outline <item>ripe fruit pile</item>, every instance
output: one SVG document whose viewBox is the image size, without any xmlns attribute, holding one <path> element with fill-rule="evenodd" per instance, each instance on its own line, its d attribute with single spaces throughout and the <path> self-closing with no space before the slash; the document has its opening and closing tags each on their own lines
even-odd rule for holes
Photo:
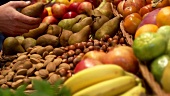
<svg viewBox="0 0 170 96">
<path fill-rule="evenodd" d="M 144 24 L 140 26 L 139 27 L 136 32 L 134 41 L 132 46 L 135 54 L 138 59 L 142 62 L 144 63 L 144 61 L 146 65 L 151 72 L 158 83 L 161 87 L 166 93 L 170 93 L 170 87 L 168 86 L 170 82 L 166 80 L 170 77 L 167 75 L 169 72 L 169 59 L 166 59 L 170 57 L 169 52 L 169 47 L 170 41 L 169 43 L 170 25 L 168 19 L 170 15 L 168 11 L 167 13 L 167 10 L 170 11 L 170 6 L 166 6 L 158 10 L 155 10 L 148 14 L 146 17 L 151 14 L 155 12 L 157 12 L 158 13 L 153 15 L 155 15 L 154 22 L 148 22 L 148 24 Z M 166 79 L 165 77 L 166 75 Z"/>
<path fill-rule="evenodd" d="M 101 87 L 106 87 L 101 92 L 105 95 L 110 94 L 109 90 L 113 88 L 117 91 L 110 93 L 114 95 L 124 94 L 124 96 L 129 96 L 136 91 L 140 93 L 134 93 L 136 94 L 145 93 L 145 89 L 142 85 L 140 81 L 136 81 L 137 77 L 131 74 L 132 73 L 136 74 L 140 72 L 137 58 L 143 62 L 147 62 L 154 61 L 151 65 L 151 71 L 157 80 L 161 83 L 161 87 L 167 92 L 169 91 L 169 81 L 165 79 L 168 76 L 169 64 L 165 64 L 164 68 L 160 68 L 157 58 L 165 53 L 170 54 L 169 39 L 169 26 L 162 26 L 167 24 L 164 19 L 159 20 L 166 15 L 164 10 L 169 10 L 169 6 L 164 8 L 159 4 L 154 9 L 147 11 L 142 11 L 146 3 L 150 5 L 149 0 L 115 0 L 112 2 L 109 0 L 103 0 L 98 7 L 94 7 L 90 2 L 73 3 L 68 6 L 67 4 L 51 3 L 45 4 L 41 2 L 35 3 L 26 7 L 21 10 L 23 14 L 34 17 L 39 17 L 43 19 L 39 27 L 31 30 L 27 33 L 25 33 L 21 36 L 7 37 L 3 43 L 3 54 L 1 63 L 6 63 L 1 70 L 0 81 L 1 88 L 7 88 L 16 89 L 23 84 L 28 84 L 25 91 L 30 91 L 34 90 L 32 80 L 34 79 L 45 80 L 51 84 L 54 84 L 57 80 L 62 79 L 64 84 L 72 89 L 77 91 L 71 93 L 76 96 L 81 94 L 90 93 L 86 95 L 95 95 Z M 132 43 L 127 42 L 127 38 L 120 28 L 123 19 L 123 28 L 135 38 L 132 47 L 128 47 Z M 106 73 L 113 67 L 114 71 L 119 67 L 123 73 L 120 77 L 114 77 L 114 76 L 118 74 L 117 72 Z M 84 84 L 80 81 L 89 79 L 89 85 Z M 93 53 L 93 50 L 101 52 L 100 59 L 96 56 L 99 53 Z M 96 65 L 103 66 L 99 72 Z M 73 85 L 78 83 L 74 81 L 78 81 L 82 83 L 76 86 Z M 160 70 L 162 72 L 156 73 L 155 68 Z M 69 10 L 76 11 L 76 13 L 66 13 L 71 11 Z M 98 59 L 96 61 L 88 58 L 90 57 Z M 67 84 L 71 79 L 72 85 Z M 78 79 L 83 75 L 85 79 Z M 113 76 L 114 78 L 106 78 L 108 76 Z M 97 78 L 96 76 L 100 77 L 100 79 L 92 79 L 93 78 Z M 114 9 L 118 7 L 118 12 Z M 97 81 L 91 82 L 94 80 L 100 80 L 102 81 Z M 80 89 L 75 88 L 85 86 Z M 94 67 L 93 70 L 88 67 Z M 150 21 L 146 22 L 149 17 Z M 116 45 L 123 46 L 121 48 Z M 87 61 L 91 63 L 85 64 Z M 104 66 L 110 66 L 106 68 L 106 70 Z M 154 18 L 150 19 L 152 15 Z M 91 72 L 90 75 L 86 73 Z M 112 84 L 116 86 L 109 86 Z M 164 3 L 165 5 L 170 3 Z M 77 7 L 73 10 L 76 5 Z M 127 80 L 132 81 L 131 83 Z"/>
<path fill-rule="evenodd" d="M 167 75 L 169 70 L 168 67 L 169 57 L 169 43 L 170 25 L 169 21 L 170 13 L 170 1 L 168 0 L 114 0 L 114 2 L 115 6 L 124 19 L 122 23 L 126 32 L 132 35 L 134 41 L 132 45 L 135 54 L 138 59 L 144 64 L 146 64 L 146 66 L 153 75 L 156 80 L 162 89 L 160 93 L 170 93 L 169 89 L 170 91 L 169 83 L 167 80 L 165 80 L 165 76 L 167 77 L 166 79 L 170 76 Z M 159 96 L 162 94 L 156 94 Z M 157 93 L 156 90 L 152 89 Z M 149 78 L 145 78 L 148 79 L 149 81 Z M 153 86 L 155 85 L 150 85 Z"/>
<path fill-rule="evenodd" d="M 103 1 L 100 6 L 92 10 L 88 10 L 91 14 L 87 14 L 87 13 L 80 14 L 73 18 L 59 20 L 58 24 L 53 24 L 42 22 L 39 27 L 31 30 L 27 33 L 25 33 L 21 36 L 13 37 L 9 37 L 4 40 L 3 47 L 3 53 L 6 55 L 14 55 L 17 53 L 26 51 L 28 47 L 33 47 L 37 45 L 43 46 L 44 47 L 48 45 L 52 45 L 54 47 L 59 47 L 63 46 L 64 47 L 69 45 L 73 45 L 77 43 L 86 42 L 90 39 L 101 40 L 105 35 L 109 35 L 111 37 L 115 36 L 120 30 L 119 31 L 119 26 L 121 19 L 121 17 L 117 14 L 113 14 L 112 4 L 111 2 Z M 40 13 L 35 10 L 35 11 L 31 8 L 35 8 L 34 9 L 38 6 L 43 6 L 43 4 L 39 4 L 41 3 L 39 1 L 37 6 L 37 3 L 36 3 L 27 7 L 23 8 L 21 12 L 27 15 L 36 17 L 34 16 L 36 15 L 31 15 L 29 14 Z M 119 37 L 121 38 L 119 42 L 124 42 L 124 38 Z M 87 10 L 89 7 L 86 7 L 83 12 L 86 12 Z M 16 47 L 14 49 L 14 46 L 18 46 Z M 37 11 L 41 11 L 43 10 L 39 10 Z"/>
<path fill-rule="evenodd" d="M 145 24 L 154 24 L 158 25 L 159 27 L 160 25 L 158 23 L 156 24 L 155 20 L 155 17 L 159 10 L 162 8 L 170 5 L 169 0 L 114 0 L 115 5 L 119 13 L 123 16 L 124 20 L 123 24 L 126 31 L 127 32 L 132 35 L 134 36 L 136 32 L 137 29 L 141 26 Z M 160 20 L 159 23 L 164 22 L 168 22 L 163 16 L 166 12 L 170 12 L 169 11 L 165 11 L 161 13 L 158 14 L 161 14 L 157 17 L 157 21 Z M 164 20 L 166 21 L 161 21 Z"/>
<path fill-rule="evenodd" d="M 126 39 L 123 34 L 119 28 L 120 22 L 122 19 L 116 12 L 116 15 L 113 11 L 112 3 L 107 1 L 103 1 L 100 6 L 94 9 L 89 11 L 91 14 L 86 13 L 80 14 L 73 18 L 65 19 L 60 20 L 57 24 L 46 23 L 44 22 L 37 28 L 33 29 L 26 33 L 21 36 L 9 37 L 4 40 L 3 45 L 3 57 L 5 65 L 1 68 L 0 83 L 1 88 L 9 88 L 14 90 L 18 88 L 23 84 L 28 84 L 26 88 L 26 92 L 34 90 L 32 80 L 36 79 L 41 80 L 45 80 L 51 84 L 54 84 L 57 80 L 61 79 L 64 81 L 66 80 L 74 74 L 73 70 L 77 64 L 87 52 L 94 50 L 105 52 L 108 52 L 117 45 L 128 45 L 128 42 L 126 42 Z M 28 7 L 26 7 L 20 12 L 24 13 L 24 10 L 34 10 L 30 6 L 34 6 L 33 8 L 36 9 L 34 3 Z M 10 55 L 15 56 L 12 60 L 9 60 Z M 39 4 L 42 6 L 45 4 Z M 33 16 L 36 17 L 38 16 Z"/>
<path fill-rule="evenodd" d="M 168 65 L 169 67 L 169 59 L 168 59 L 170 55 L 169 54 L 169 37 L 170 31 L 168 31 L 170 28 L 170 26 L 168 25 L 165 26 L 163 26 L 159 27 L 155 34 L 155 32 L 146 32 L 141 34 L 137 37 L 135 39 L 132 47 L 136 56 L 140 61 L 144 63 L 144 61 L 146 65 L 153 75 L 157 82 L 158 82 L 165 92 L 169 93 L 170 91 L 170 87 L 166 86 L 169 85 L 169 81 L 167 81 L 169 77 L 168 75 L 169 71 L 170 71 Z M 144 24 L 143 26 L 145 26 Z"/>
</svg>

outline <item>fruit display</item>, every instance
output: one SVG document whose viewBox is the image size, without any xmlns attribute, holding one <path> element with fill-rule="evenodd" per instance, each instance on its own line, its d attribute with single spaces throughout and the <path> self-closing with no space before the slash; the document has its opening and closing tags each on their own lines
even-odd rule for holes
<svg viewBox="0 0 170 96">
<path fill-rule="evenodd" d="M 21 13 L 25 15 L 37 18 L 41 18 L 41 22 L 38 28 L 28 30 L 30 31 L 19 36 L 8 36 L 8 34 L 3 34 L 9 37 L 4 39 L 0 60 L 1 65 L 0 72 L 0 95 L 9 94 L 16 94 L 24 96 L 80 96 L 84 95 L 95 96 L 141 96 L 145 95 L 168 96 L 170 92 L 169 81 L 169 74 L 170 67 L 169 63 L 170 45 L 169 38 L 170 26 L 169 24 L 170 0 L 69 0 L 32 0 L 31 4 L 21 9 Z M 47 88 L 43 89 L 44 86 L 48 86 Z M 39 83 L 41 86 L 37 87 Z"/>
<path fill-rule="evenodd" d="M 163 31 L 149 32 L 145 32 L 141 34 L 137 37 L 135 39 L 133 43 L 132 47 L 134 51 L 135 57 L 136 55 L 138 59 L 145 64 L 153 75 L 153 76 L 155 79 L 155 80 L 162 88 L 166 93 L 169 93 L 169 88 L 170 87 L 164 86 L 168 84 L 168 81 L 166 81 L 168 77 L 167 73 L 168 71 L 164 69 L 168 69 L 169 59 L 169 53 L 168 55 L 169 49 L 169 35 L 166 39 L 164 32 L 167 34 L 165 35 L 169 34 L 170 31 L 163 30 L 161 29 L 165 27 L 169 25 L 166 25 L 166 26 L 162 26 L 157 29 L 157 30 L 161 30 Z M 165 79 L 165 74 L 166 76 L 166 80 L 162 80 Z"/>
<path fill-rule="evenodd" d="M 154 5 L 156 1 L 152 0 L 150 0 L 151 2 L 146 4 L 146 6 L 145 5 L 144 3 L 139 3 L 144 7 L 140 7 L 138 11 L 135 9 L 131 11 L 127 11 L 125 7 L 129 5 L 131 10 L 131 5 L 133 6 L 137 6 L 134 4 L 139 4 L 136 2 L 142 2 L 142 0 L 136 1 L 126 0 L 128 1 L 120 1 L 119 6 L 117 5 L 118 10 L 124 18 L 122 25 L 124 25 L 124 30 L 128 33 L 132 35 L 133 39 L 132 47 L 135 55 L 139 60 L 139 62 L 140 68 L 145 79 L 146 79 L 150 86 L 157 86 L 156 88 L 152 87 L 154 92 L 159 96 L 168 96 L 169 91 L 169 87 L 164 85 L 168 85 L 168 81 L 165 81 L 168 79 L 167 70 L 168 70 L 169 46 L 169 22 L 168 24 L 169 13 L 167 12 L 169 8 L 169 4 L 170 4 L 168 0 L 164 0 L 160 2 L 155 6 Z M 142 11 L 145 7 L 149 8 L 145 11 Z M 129 28 L 131 24 L 134 27 Z M 147 4 L 152 4 L 152 7 L 148 7 L 151 6 Z M 154 77 L 149 77 L 149 75 L 151 75 Z M 165 75 L 167 76 L 166 80 L 165 79 Z M 145 74 L 149 74 L 146 77 Z M 131 4 L 130 3 L 135 3 L 133 4 L 135 5 Z M 165 61 L 166 62 L 168 63 L 166 65 Z M 122 12 L 126 12 L 125 13 L 121 13 Z M 154 81 L 154 83 L 151 82 Z"/>
</svg>

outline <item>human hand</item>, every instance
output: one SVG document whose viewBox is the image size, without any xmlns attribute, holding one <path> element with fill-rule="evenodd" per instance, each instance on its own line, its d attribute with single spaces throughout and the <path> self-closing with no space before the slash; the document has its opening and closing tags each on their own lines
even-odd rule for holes
<svg viewBox="0 0 170 96">
<path fill-rule="evenodd" d="M 20 34 L 26 33 L 31 29 L 37 28 L 41 22 L 41 20 L 42 19 L 38 18 L 31 17 L 24 15 L 15 9 L 25 7 L 29 5 L 32 2 L 28 1 L 27 2 L 23 1 L 11 1 L 5 4 L 0 6 L 0 13 L 1 11 L 0 18 L 0 30 L 4 35 L 9 36 L 13 36 L 22 35 Z"/>
</svg>

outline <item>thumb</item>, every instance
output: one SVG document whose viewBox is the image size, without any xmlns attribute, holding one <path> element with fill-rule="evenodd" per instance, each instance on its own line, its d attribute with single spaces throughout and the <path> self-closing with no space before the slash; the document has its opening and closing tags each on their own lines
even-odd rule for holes
<svg viewBox="0 0 170 96">
<path fill-rule="evenodd" d="M 11 6 L 15 7 L 13 8 L 18 8 L 25 7 L 31 4 L 31 1 L 12 1 L 10 2 L 9 2 Z"/>
</svg>

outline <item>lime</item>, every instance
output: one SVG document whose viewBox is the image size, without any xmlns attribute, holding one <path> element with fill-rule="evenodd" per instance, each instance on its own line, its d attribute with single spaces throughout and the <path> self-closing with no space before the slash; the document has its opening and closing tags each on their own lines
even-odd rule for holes
<svg viewBox="0 0 170 96">
<path fill-rule="evenodd" d="M 166 25 L 159 27 L 157 31 L 157 33 L 162 34 L 166 39 L 167 41 L 170 37 L 170 26 L 169 25 Z"/>
<path fill-rule="evenodd" d="M 167 46 L 167 42 L 163 35 L 156 33 L 150 32 L 146 32 L 142 34 L 139 37 L 135 38 L 135 39 L 132 46 L 134 53 L 139 60 L 144 61 L 148 61 L 152 60 L 157 57 L 165 53 Z"/>
<path fill-rule="evenodd" d="M 169 40 L 170 36 L 170 25 L 165 25 L 160 27 L 159 28 L 157 31 L 157 33 L 161 34 L 165 37 L 163 38 L 166 38 L 167 42 L 168 42 L 166 52 L 164 52 L 170 56 L 170 38 Z"/>
<path fill-rule="evenodd" d="M 152 61 L 150 66 L 150 70 L 154 77 L 156 81 L 160 83 L 160 81 L 162 77 L 163 72 L 168 63 L 170 63 L 170 57 L 167 55 L 162 55 Z"/>
<path fill-rule="evenodd" d="M 170 39 L 169 39 L 167 44 L 167 48 L 165 54 L 166 54 L 170 56 Z"/>
</svg>

